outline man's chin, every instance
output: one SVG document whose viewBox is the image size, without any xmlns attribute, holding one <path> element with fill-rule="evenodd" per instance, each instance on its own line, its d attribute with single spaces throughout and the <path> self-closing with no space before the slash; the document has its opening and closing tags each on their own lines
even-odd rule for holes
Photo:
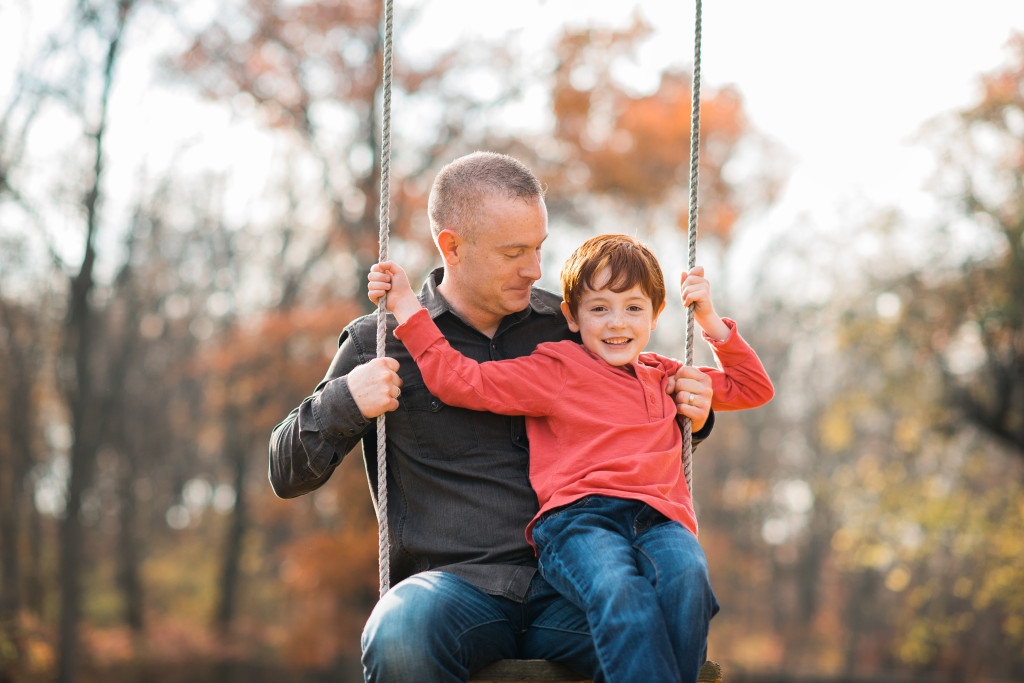
<svg viewBox="0 0 1024 683">
<path fill-rule="evenodd" d="M 529 305 L 530 301 L 531 290 L 528 289 L 523 292 L 510 293 L 510 296 L 506 298 L 506 303 L 510 311 L 517 312 L 523 310 Z"/>
</svg>

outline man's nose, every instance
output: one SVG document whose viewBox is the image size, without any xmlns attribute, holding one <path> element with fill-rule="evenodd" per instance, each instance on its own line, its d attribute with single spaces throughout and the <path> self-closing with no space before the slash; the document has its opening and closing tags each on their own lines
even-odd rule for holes
<svg viewBox="0 0 1024 683">
<path fill-rule="evenodd" d="M 535 281 L 540 279 L 541 275 L 541 256 L 539 252 L 535 251 L 533 254 L 527 257 L 526 261 L 520 271 L 521 276 Z"/>
</svg>

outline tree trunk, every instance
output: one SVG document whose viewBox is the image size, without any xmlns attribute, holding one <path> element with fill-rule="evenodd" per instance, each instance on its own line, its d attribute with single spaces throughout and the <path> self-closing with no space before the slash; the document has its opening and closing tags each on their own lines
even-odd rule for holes
<svg viewBox="0 0 1024 683">
<path fill-rule="evenodd" d="M 233 467 L 236 498 L 223 548 L 224 552 L 219 587 L 219 600 L 214 622 L 217 629 L 222 635 L 227 635 L 236 616 L 240 574 L 240 563 L 248 520 L 244 494 L 248 465 L 247 439 L 244 433 L 237 407 L 229 403 L 224 420 L 226 457 Z"/>
<path fill-rule="evenodd" d="M 18 406 L 24 404 L 26 398 L 20 395 L 22 380 L 26 366 L 21 358 L 16 326 L 5 302 L 0 298 L 0 323 L 7 331 L 8 347 L 6 356 L 3 360 L 4 382 L 8 389 L 0 407 L 5 418 L 7 441 L 0 440 L 0 454 L 6 454 L 0 461 L 0 584 L 0 641 L 13 645 L 13 652 L 0 654 L 0 667 L 5 668 L 16 666 L 21 654 L 21 647 L 17 632 L 20 607 L 20 568 L 18 559 L 19 519 L 21 489 L 17 463 L 21 461 L 16 441 Z"/>
<path fill-rule="evenodd" d="M 120 0 L 114 32 L 108 43 L 103 72 L 103 86 L 99 103 L 99 119 L 92 134 L 95 141 L 91 180 L 84 199 L 86 224 L 85 249 L 79 274 L 72 279 L 66 329 L 69 357 L 73 359 L 73 380 L 67 394 L 73 432 L 64 520 L 60 532 L 59 580 L 61 589 L 57 678 L 57 683 L 71 683 L 75 678 L 78 656 L 78 630 L 81 608 L 81 577 L 83 528 L 81 524 L 82 499 L 91 482 L 106 416 L 99 404 L 94 373 L 95 317 L 89 298 L 94 286 L 95 245 L 99 222 L 100 199 L 104 166 L 104 143 L 111 92 L 122 33 L 134 0 Z"/>
</svg>

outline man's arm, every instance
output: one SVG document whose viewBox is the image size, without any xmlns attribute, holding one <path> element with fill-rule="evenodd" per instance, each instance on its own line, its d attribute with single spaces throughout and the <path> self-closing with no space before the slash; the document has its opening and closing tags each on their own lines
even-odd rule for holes
<svg viewBox="0 0 1024 683">
<path fill-rule="evenodd" d="M 372 359 L 363 363 L 363 355 L 351 325 L 342 335 L 338 350 L 326 375 L 312 394 L 275 427 L 271 435 L 269 458 L 269 479 L 275 493 L 282 498 L 296 497 L 317 489 L 327 481 L 343 457 L 351 451 L 373 424 L 376 416 L 397 407 L 397 396 L 401 382 L 396 373 L 398 363 L 392 359 Z"/>
</svg>

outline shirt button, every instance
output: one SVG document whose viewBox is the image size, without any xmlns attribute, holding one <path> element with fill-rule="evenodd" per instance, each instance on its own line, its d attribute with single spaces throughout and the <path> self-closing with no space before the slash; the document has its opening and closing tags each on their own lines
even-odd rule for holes
<svg viewBox="0 0 1024 683">
<path fill-rule="evenodd" d="M 435 399 L 431 400 L 430 405 L 431 409 L 435 410 L 439 409 L 440 405 L 439 401 Z"/>
</svg>

